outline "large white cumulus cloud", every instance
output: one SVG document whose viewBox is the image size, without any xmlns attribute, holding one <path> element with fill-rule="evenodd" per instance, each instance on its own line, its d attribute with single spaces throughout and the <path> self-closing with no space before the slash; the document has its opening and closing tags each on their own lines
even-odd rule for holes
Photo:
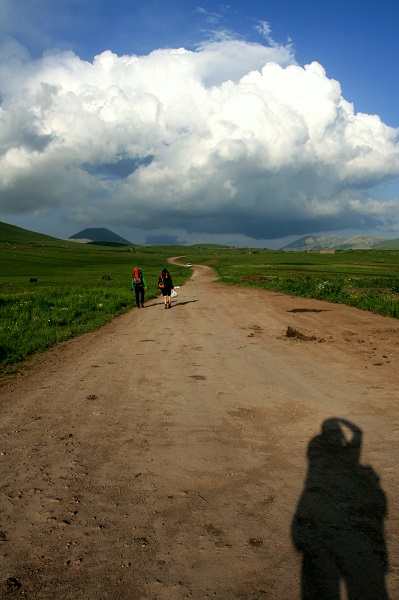
<svg viewBox="0 0 399 600">
<path fill-rule="evenodd" d="M 71 52 L 45 54 L 40 60 L 31 60 L 25 49 L 10 38 L 0 49 L 0 209 L 2 214 L 48 213 L 60 206 L 78 223 L 124 224 L 147 230 L 159 228 L 208 233 L 235 233 L 261 239 L 318 230 L 371 225 L 381 222 L 394 226 L 398 203 L 369 197 L 372 187 L 399 175 L 398 131 L 382 123 L 378 116 L 355 114 L 353 106 L 342 97 L 339 83 L 328 78 L 322 66 L 315 62 L 302 68 L 296 64 L 290 46 L 252 44 L 231 39 L 204 44 L 195 52 L 182 49 L 157 50 L 146 56 L 118 56 L 106 50 L 89 64 Z"/>
</svg>

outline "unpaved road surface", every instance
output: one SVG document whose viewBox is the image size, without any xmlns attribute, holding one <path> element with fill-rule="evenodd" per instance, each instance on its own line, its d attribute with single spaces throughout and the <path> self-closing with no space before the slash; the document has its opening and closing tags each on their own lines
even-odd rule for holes
<svg viewBox="0 0 399 600">
<path fill-rule="evenodd" d="M 346 586 L 353 591 L 351 599 L 399 599 L 399 322 L 343 306 L 256 290 L 222 287 L 207 267 L 195 266 L 191 280 L 181 288 L 171 310 L 164 310 L 161 298 L 147 303 L 144 309 L 133 309 L 100 330 L 62 344 L 34 361 L 31 370 L 4 384 L 0 391 L 0 563 L 1 597 L 70 600 L 172 600 L 217 598 L 223 600 L 330 598 L 346 597 Z"/>
</svg>

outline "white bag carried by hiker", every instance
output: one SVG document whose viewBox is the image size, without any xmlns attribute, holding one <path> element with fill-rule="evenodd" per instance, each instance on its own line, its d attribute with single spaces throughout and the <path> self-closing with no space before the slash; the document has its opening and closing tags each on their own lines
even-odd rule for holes
<svg viewBox="0 0 399 600">
<path fill-rule="evenodd" d="M 175 290 L 174 288 L 171 295 L 172 298 L 176 298 L 178 295 L 178 294 Z"/>
</svg>

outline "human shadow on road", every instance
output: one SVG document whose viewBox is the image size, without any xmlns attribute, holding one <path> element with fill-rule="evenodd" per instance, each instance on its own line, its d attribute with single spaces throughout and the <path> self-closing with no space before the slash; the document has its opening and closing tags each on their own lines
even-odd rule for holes
<svg viewBox="0 0 399 600">
<path fill-rule="evenodd" d="M 195 300 L 182 301 L 172 300 L 172 308 L 174 307 L 186 305 L 186 304 L 198 302 L 200 300 L 194 299 Z M 146 304 L 144 308 L 149 308 L 161 306 L 165 306 L 163 301 L 157 301 L 159 302 L 155 302 Z"/>
<path fill-rule="evenodd" d="M 324 312 L 328 312 L 331 310 L 329 309 L 314 309 L 300 308 L 296 308 L 294 309 L 289 310 L 286 312 L 295 313 L 306 313 L 310 312 L 317 313 Z"/>
<path fill-rule="evenodd" d="M 183 301 L 174 301 L 172 302 L 172 306 L 182 306 L 190 303 L 194 303 L 200 301 L 196 299 L 193 300 Z"/>
<path fill-rule="evenodd" d="M 360 464 L 362 433 L 360 428 L 345 419 L 331 418 L 323 421 L 320 434 L 311 439 L 307 449 L 308 471 L 304 487 L 292 522 L 291 533 L 294 546 L 302 555 L 301 600 L 340 600 L 340 586 L 345 585 L 348 600 L 388 600 L 385 578 L 388 566 L 388 559 L 384 533 L 384 521 L 387 510 L 386 496 L 380 485 L 378 477 L 372 467 Z"/>
</svg>

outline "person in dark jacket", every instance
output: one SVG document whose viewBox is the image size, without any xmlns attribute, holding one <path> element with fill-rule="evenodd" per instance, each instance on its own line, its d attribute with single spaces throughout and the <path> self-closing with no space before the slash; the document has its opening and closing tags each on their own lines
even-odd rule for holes
<svg viewBox="0 0 399 600">
<path fill-rule="evenodd" d="M 171 295 L 174 288 L 171 276 L 165 267 L 160 274 L 158 281 L 158 288 L 161 290 L 164 302 L 165 309 L 171 308 Z"/>
</svg>

